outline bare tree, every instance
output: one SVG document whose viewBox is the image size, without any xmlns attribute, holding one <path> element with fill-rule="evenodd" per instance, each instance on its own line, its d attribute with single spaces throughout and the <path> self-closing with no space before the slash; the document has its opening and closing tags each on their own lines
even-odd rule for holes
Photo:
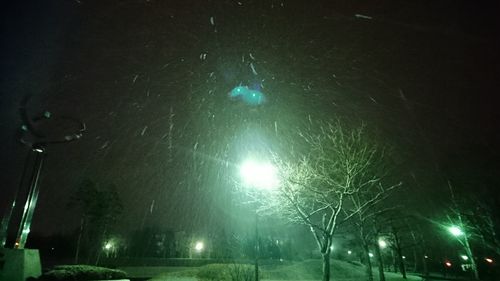
<svg viewBox="0 0 500 281">
<path fill-rule="evenodd" d="M 452 205 L 450 209 L 451 216 L 452 217 L 448 216 L 449 221 L 454 223 L 456 228 L 457 226 L 460 233 L 453 234 L 457 239 L 457 240 L 462 246 L 465 251 L 471 266 L 472 275 L 474 280 L 479 280 L 479 274 L 476 261 L 472 249 L 470 242 L 471 237 L 474 232 L 474 228 L 468 226 L 468 222 L 466 212 L 463 211 L 456 199 L 454 192 L 453 187 L 450 181 L 448 181 L 448 185 L 450 190 Z"/>
<path fill-rule="evenodd" d="M 494 215 L 498 210 L 498 203 L 490 200 L 486 200 L 477 196 L 466 196 L 468 197 L 462 196 L 454 199 L 453 206 L 450 211 L 453 217 L 457 218 L 461 217 L 470 235 L 476 240 L 482 242 L 475 246 L 486 252 L 492 252 L 497 255 L 500 255 L 500 238 L 499 234 L 500 224 L 500 220 Z"/>
<path fill-rule="evenodd" d="M 498 232 L 499 225 L 498 224 L 498 218 L 494 217 L 494 212 L 492 207 L 488 206 L 479 200 L 474 201 L 477 207 L 471 210 L 472 216 L 467 216 L 467 218 L 475 228 L 475 232 L 480 238 L 482 242 L 482 245 L 486 246 L 489 250 L 493 251 L 496 255 L 500 255 L 500 238 Z"/>
<path fill-rule="evenodd" d="M 87 253 L 87 262 L 90 262 L 92 256 L 96 256 L 96 264 L 99 261 L 103 239 L 107 236 L 109 229 L 123 211 L 123 206 L 116 188 L 115 184 L 109 184 L 100 190 L 98 184 L 91 180 L 85 179 L 79 185 L 75 193 L 69 200 L 68 207 L 73 207 L 80 208 L 82 213 L 75 254 L 75 263 L 79 262 L 80 254 L 81 249 L 86 249 Z"/>
<path fill-rule="evenodd" d="M 347 219 L 352 214 L 357 214 L 354 218 L 354 224 L 357 229 L 363 252 L 365 263 L 365 270 L 367 281 L 373 281 L 373 275 L 372 264 L 370 258 L 370 246 L 373 245 L 376 252 L 379 268 L 379 280 L 385 281 L 385 278 L 378 240 L 381 228 L 378 222 L 385 213 L 392 211 L 394 207 L 385 206 L 381 203 L 390 196 L 392 190 L 400 186 L 401 183 L 386 186 L 382 181 L 387 170 L 381 161 L 383 157 L 378 157 L 379 162 L 376 166 L 374 171 L 367 171 L 367 175 L 378 175 L 375 177 L 371 176 L 372 186 L 358 191 L 348 196 L 349 200 L 343 209 Z"/>
<path fill-rule="evenodd" d="M 299 132 L 301 139 L 305 141 L 307 149 L 301 153 L 292 153 L 291 159 L 276 158 L 275 162 L 279 169 L 281 178 L 280 188 L 276 191 L 273 197 L 268 196 L 267 209 L 278 213 L 293 222 L 304 224 L 308 226 L 315 240 L 322 257 L 323 265 L 323 281 L 330 281 L 330 258 L 332 239 L 340 223 L 352 219 L 384 198 L 385 189 L 381 187 L 381 175 L 377 173 L 378 169 L 374 168 L 385 156 L 382 148 L 368 138 L 366 127 L 362 125 L 352 130 L 345 130 L 340 122 L 333 123 L 319 124 L 316 131 Z M 349 209 L 344 209 L 346 203 L 350 202 L 352 197 L 361 194 L 372 194 L 355 206 L 351 205 Z M 368 190 L 374 190 L 373 193 L 364 192 Z"/>
</svg>

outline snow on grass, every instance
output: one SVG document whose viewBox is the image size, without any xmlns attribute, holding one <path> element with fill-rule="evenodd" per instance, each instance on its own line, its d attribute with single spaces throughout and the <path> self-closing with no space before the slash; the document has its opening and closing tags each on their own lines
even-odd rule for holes
<svg viewBox="0 0 500 281">
<path fill-rule="evenodd" d="M 263 281 L 317 281 L 321 280 L 322 274 L 322 264 L 320 260 L 307 260 L 287 265 L 267 265 L 261 266 Z M 365 280 L 364 268 L 362 265 L 336 260 L 332 260 L 331 265 L 331 281 L 354 281 Z M 153 277 L 150 281 L 192 281 L 199 280 L 196 278 L 197 272 L 204 267 L 198 267 L 173 271 L 173 269 L 164 272 Z M 386 281 L 413 281 L 422 280 L 420 277 L 408 275 L 407 279 L 403 279 L 400 274 L 390 273 L 385 273 Z M 378 273 L 374 267 L 374 280 L 378 280 Z"/>
<path fill-rule="evenodd" d="M 52 269 L 44 273 L 38 280 L 47 281 L 61 281 L 82 280 L 119 279 L 123 279 L 127 277 L 127 274 L 123 271 L 119 270 L 100 267 L 87 265 L 59 265 L 61 266 L 56 266 Z"/>
</svg>

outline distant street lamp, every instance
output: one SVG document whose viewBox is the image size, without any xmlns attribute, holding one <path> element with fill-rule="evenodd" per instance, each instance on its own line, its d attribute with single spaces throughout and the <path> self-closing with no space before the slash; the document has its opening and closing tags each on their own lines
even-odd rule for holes
<svg viewBox="0 0 500 281">
<path fill-rule="evenodd" d="M 104 246 L 105 251 L 106 250 L 110 250 L 113 246 L 111 242 L 107 242 Z"/>
<path fill-rule="evenodd" d="M 103 250 L 107 258 L 111 257 L 115 257 L 117 249 L 116 246 L 116 245 L 112 238 L 111 240 L 106 241 L 103 246 Z M 98 260 L 100 259 L 100 255 L 99 254 Z"/>
<path fill-rule="evenodd" d="M 461 228 L 460 228 L 457 226 L 450 226 L 449 228 L 448 226 L 448 231 L 454 236 L 456 237 L 464 235 L 464 233 Z"/>
<path fill-rule="evenodd" d="M 388 244 L 384 239 L 383 237 L 379 237 L 376 244 L 374 248 L 376 257 L 377 258 L 378 266 L 379 278 L 381 281 L 385 281 L 384 268 L 383 256 L 382 252 L 386 247 L 387 249 Z"/>
<path fill-rule="evenodd" d="M 476 263 L 473 256 L 472 252 L 467 235 L 462 229 L 463 228 L 455 225 L 453 225 L 448 227 L 448 231 L 454 236 L 456 237 L 458 241 L 464 248 L 466 252 L 466 255 L 461 256 L 464 261 L 468 261 L 470 258 L 470 262 L 473 275 L 475 280 L 479 280 L 479 277 Z M 462 222 L 461 218 L 459 222 Z"/>
<path fill-rule="evenodd" d="M 268 162 L 262 162 L 251 159 L 244 162 L 240 167 L 240 174 L 244 182 L 245 186 L 261 191 L 270 190 L 274 189 L 278 187 L 279 183 L 277 168 L 272 164 Z M 258 221 L 257 204 L 255 207 L 255 281 L 259 281 L 259 265 L 258 261 L 260 252 L 259 243 Z M 259 191 L 259 196 L 261 194 Z"/>
<path fill-rule="evenodd" d="M 387 247 L 387 242 L 385 240 L 381 239 L 379 239 L 378 242 L 380 249 L 383 249 Z"/>
<path fill-rule="evenodd" d="M 195 251 L 199 253 L 204 249 L 204 243 L 202 241 L 198 241 L 198 243 L 197 241 L 194 247 Z"/>
</svg>

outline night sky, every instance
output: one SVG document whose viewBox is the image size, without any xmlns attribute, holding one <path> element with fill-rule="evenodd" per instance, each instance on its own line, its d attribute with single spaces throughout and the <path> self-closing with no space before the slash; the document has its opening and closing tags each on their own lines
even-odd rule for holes
<svg viewBox="0 0 500 281">
<path fill-rule="evenodd" d="M 22 123 L 18 108 L 24 96 L 31 95 L 29 110 L 33 116 L 49 110 L 54 116 L 72 116 L 85 122 L 87 129 L 80 141 L 50 146 L 41 181 L 41 192 L 32 230 L 46 234 L 72 231 L 80 220 L 78 211 L 67 208 L 68 200 L 83 179 L 90 179 L 100 184 L 116 183 L 126 209 L 117 227 L 122 230 L 133 230 L 144 224 L 158 223 L 176 229 L 202 228 L 210 222 L 219 225 L 235 220 L 244 208 L 237 204 L 233 184 L 237 179 L 235 166 L 253 149 L 259 146 L 274 151 L 286 150 L 288 140 L 308 118 L 319 119 L 340 117 L 355 123 L 360 121 L 377 130 L 385 143 L 394 147 L 398 174 L 413 196 L 400 199 L 417 212 L 439 211 L 441 199 L 449 199 L 447 181 L 451 182 L 461 194 L 478 194 L 484 199 L 499 202 L 499 111 L 499 46 L 497 24 L 498 7 L 469 1 L 288 1 L 284 0 L 240 1 L 194 1 L 124 0 L 120 1 L 53 0 L 49 1 L 25 1 L 2 8 L 0 97 L 1 167 L 0 214 L 4 212 L 19 184 L 24 160 L 29 149 L 17 140 Z M 239 84 L 259 87 L 267 96 L 267 102 L 260 106 L 249 106 L 229 98 L 228 93 Z"/>
</svg>

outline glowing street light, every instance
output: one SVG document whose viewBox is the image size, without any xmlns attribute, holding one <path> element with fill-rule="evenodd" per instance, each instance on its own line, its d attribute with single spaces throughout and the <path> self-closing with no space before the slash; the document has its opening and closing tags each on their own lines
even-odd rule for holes
<svg viewBox="0 0 500 281">
<path fill-rule="evenodd" d="M 382 239 L 379 239 L 378 242 L 380 248 L 383 249 L 387 247 L 387 242 Z"/>
<path fill-rule="evenodd" d="M 492 264 L 493 263 L 493 259 L 489 258 L 485 258 L 485 261 L 488 263 Z"/>
<path fill-rule="evenodd" d="M 270 190 L 276 188 L 279 184 L 277 168 L 273 164 L 266 162 L 260 162 L 253 160 L 248 160 L 240 166 L 240 173 L 243 180 L 246 185 L 257 189 Z"/>
<path fill-rule="evenodd" d="M 461 227 L 454 225 L 448 227 L 448 231 L 454 236 L 456 237 L 459 243 L 463 246 L 465 251 L 466 251 L 466 255 L 465 255 L 461 256 L 463 260 L 468 261 L 470 262 L 472 271 L 474 276 L 474 280 L 479 280 L 479 276 L 476 263 L 473 257 L 472 251 L 469 242 L 468 237 L 464 231 L 462 230 L 463 226 L 462 220 L 460 216 L 459 218 L 460 224 L 459 224 Z M 465 256 L 467 259 L 463 258 Z"/>
<path fill-rule="evenodd" d="M 461 228 L 460 228 L 457 226 L 450 226 L 449 228 L 448 226 L 448 231 L 454 236 L 456 237 L 464 235 L 464 233 Z"/>
<path fill-rule="evenodd" d="M 470 258 L 466 255 L 461 255 L 460 257 L 465 261 L 466 261 Z"/>
<path fill-rule="evenodd" d="M 204 243 L 202 241 L 198 241 L 196 242 L 194 247 L 195 251 L 199 253 L 200 252 L 204 249 Z"/>
<path fill-rule="evenodd" d="M 268 191 L 276 188 L 279 186 L 278 171 L 276 167 L 272 164 L 268 162 L 257 161 L 252 159 L 249 159 L 243 163 L 240 167 L 240 174 L 243 180 L 245 185 L 251 188 L 263 191 L 267 190 Z M 255 281 L 259 281 L 259 266 L 258 262 L 259 254 L 259 242 L 258 225 L 258 220 L 257 207 L 255 210 Z"/>
<path fill-rule="evenodd" d="M 349 249 L 347 252 L 348 255 L 351 255 L 352 253 L 351 249 L 350 251 Z"/>
<path fill-rule="evenodd" d="M 106 241 L 103 246 L 103 252 L 105 253 L 106 257 L 110 257 L 115 255 L 117 250 L 115 242 L 114 242 L 113 239 Z"/>
<path fill-rule="evenodd" d="M 104 245 L 104 247 L 103 245 L 104 250 L 108 251 L 112 249 L 114 245 L 113 244 L 111 241 L 107 241 Z"/>
</svg>

